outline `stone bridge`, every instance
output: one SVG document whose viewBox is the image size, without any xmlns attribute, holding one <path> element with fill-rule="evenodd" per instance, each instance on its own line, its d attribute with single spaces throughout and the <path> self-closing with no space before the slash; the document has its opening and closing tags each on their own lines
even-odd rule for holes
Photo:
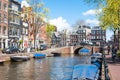
<svg viewBox="0 0 120 80">
<path fill-rule="evenodd" d="M 78 51 L 82 48 L 84 47 L 90 49 L 91 53 L 92 52 L 92 48 L 93 48 L 93 52 L 99 51 L 99 46 L 91 46 L 87 45 L 85 46 L 69 46 L 57 48 L 51 48 L 44 51 L 39 51 L 42 53 L 49 53 L 54 52 L 64 54 L 62 55 L 69 54 L 78 54 Z"/>
<path fill-rule="evenodd" d="M 82 48 L 84 47 L 89 49 L 92 50 L 92 46 L 68 46 L 64 47 L 56 48 L 51 48 L 46 50 L 40 51 L 37 53 L 41 52 L 39 53 L 44 53 L 45 54 L 53 52 L 60 53 L 62 54 L 60 55 L 66 55 L 70 54 L 71 55 L 78 54 L 78 51 Z M 31 52 L 29 53 L 25 53 L 13 54 L 2 54 L 1 52 L 0 57 L 0 59 L 4 59 L 5 61 L 9 61 L 11 56 L 15 56 L 24 55 L 29 55 L 32 59 L 33 56 L 34 55 L 30 53 L 36 53 L 37 52 Z M 93 46 L 93 48 L 94 52 L 99 50 L 99 47 Z"/>
</svg>

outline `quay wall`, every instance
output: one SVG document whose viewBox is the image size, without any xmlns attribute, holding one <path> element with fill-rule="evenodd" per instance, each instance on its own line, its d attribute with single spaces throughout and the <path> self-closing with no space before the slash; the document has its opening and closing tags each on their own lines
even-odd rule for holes
<svg viewBox="0 0 120 80">
<path fill-rule="evenodd" d="M 0 60 L 6 61 L 10 61 L 10 57 L 13 56 L 23 56 L 26 55 L 31 57 L 29 58 L 33 58 L 33 54 L 27 53 L 20 53 L 8 54 L 2 54 L 1 52 L 0 56 Z"/>
<path fill-rule="evenodd" d="M 1 52 L 0 56 L 0 60 L 2 60 L 2 59 L 6 61 L 9 61 L 11 56 L 15 56 L 26 55 L 31 56 L 29 57 L 33 58 L 33 54 L 36 53 L 50 54 L 51 54 L 51 52 L 61 53 L 61 55 L 69 55 L 67 54 L 72 55 L 73 55 L 75 50 L 73 49 L 75 49 L 74 46 L 65 46 L 67 47 L 53 48 L 52 48 L 45 50 L 34 52 L 30 52 L 26 53 L 28 52 L 24 53 L 20 53 L 8 54 L 2 54 Z M 97 51 L 99 51 L 99 47 L 94 47 L 94 52 Z"/>
</svg>

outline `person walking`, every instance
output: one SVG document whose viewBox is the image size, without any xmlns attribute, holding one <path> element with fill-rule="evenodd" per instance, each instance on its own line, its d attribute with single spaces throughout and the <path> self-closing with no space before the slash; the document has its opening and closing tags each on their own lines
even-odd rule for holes
<svg viewBox="0 0 120 80">
<path fill-rule="evenodd" d="M 110 52 L 110 48 L 111 49 L 109 45 L 108 46 L 108 56 Z"/>
<path fill-rule="evenodd" d="M 117 52 L 117 49 L 114 45 L 112 48 L 112 61 L 115 62 L 115 60 Z"/>
<path fill-rule="evenodd" d="M 103 53 L 103 49 L 104 51 L 103 46 L 100 46 L 99 52 L 102 53 Z"/>
</svg>

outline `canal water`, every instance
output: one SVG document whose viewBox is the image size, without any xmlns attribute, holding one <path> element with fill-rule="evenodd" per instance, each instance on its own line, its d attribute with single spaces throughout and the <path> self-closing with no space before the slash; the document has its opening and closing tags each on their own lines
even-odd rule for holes
<svg viewBox="0 0 120 80">
<path fill-rule="evenodd" d="M 2 65 L 0 65 L 0 80 L 71 80 L 72 76 L 72 73 L 74 65 L 81 64 L 86 64 L 90 63 L 90 58 L 86 56 L 62 56 L 60 57 L 49 57 L 42 59 L 30 59 L 29 61 L 21 62 L 7 62 Z"/>
</svg>

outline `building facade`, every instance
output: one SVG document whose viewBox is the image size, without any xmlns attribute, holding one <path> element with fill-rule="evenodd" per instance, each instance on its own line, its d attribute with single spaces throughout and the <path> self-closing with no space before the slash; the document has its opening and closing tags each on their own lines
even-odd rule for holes
<svg viewBox="0 0 120 80">
<path fill-rule="evenodd" d="M 77 30 L 78 38 L 78 43 L 91 41 L 91 28 L 88 26 L 84 26 L 86 25 L 82 26 L 79 26 Z"/>
<path fill-rule="evenodd" d="M 54 47 L 59 47 L 60 45 L 61 38 L 59 33 L 57 32 L 53 32 L 51 40 L 51 46 Z"/>
<path fill-rule="evenodd" d="M 94 28 L 93 26 L 91 33 L 92 39 L 91 40 L 93 43 L 94 44 L 101 46 L 105 45 L 106 41 L 106 31 L 101 29 L 101 27 L 99 26 L 95 26 Z"/>
<path fill-rule="evenodd" d="M 21 4 L 15 0 L 9 0 L 9 18 L 8 22 L 9 26 L 8 28 L 8 32 L 9 44 L 8 42 L 9 46 L 18 46 L 19 44 L 19 40 L 21 36 L 21 28 L 22 30 L 21 22 L 21 18 L 19 13 L 21 12 Z"/>
<path fill-rule="evenodd" d="M 46 28 L 46 24 L 45 24 L 41 26 L 40 25 L 36 38 L 36 46 L 40 46 L 40 44 L 48 44 L 48 41 Z"/>
<path fill-rule="evenodd" d="M 60 36 L 61 38 L 60 43 L 60 47 L 66 46 L 67 40 L 66 36 L 67 38 L 66 34 L 66 30 L 61 32 L 60 31 Z"/>
<path fill-rule="evenodd" d="M 30 39 L 30 36 L 34 34 L 28 34 L 32 32 L 29 32 L 29 27 L 31 29 L 30 26 L 31 28 L 32 20 L 33 20 L 32 17 L 32 8 L 30 7 L 26 7 L 25 4 L 22 8 L 22 12 L 21 16 L 22 20 L 22 29 L 21 36 L 21 40 L 23 40 L 22 47 L 22 48 L 26 48 L 30 47 L 30 42 L 33 42 L 29 40 L 34 40 L 33 39 L 33 36 L 32 39 Z M 32 31 L 33 30 L 31 30 L 31 31 Z"/>
<path fill-rule="evenodd" d="M 78 35 L 76 32 L 72 32 L 70 35 L 70 44 L 68 45 L 75 46 L 73 45 L 78 45 L 79 44 L 79 40 Z"/>
<path fill-rule="evenodd" d="M 6 48 L 8 47 L 8 0 L 0 0 L 0 48 L 3 48 L 1 49 Z"/>
</svg>

